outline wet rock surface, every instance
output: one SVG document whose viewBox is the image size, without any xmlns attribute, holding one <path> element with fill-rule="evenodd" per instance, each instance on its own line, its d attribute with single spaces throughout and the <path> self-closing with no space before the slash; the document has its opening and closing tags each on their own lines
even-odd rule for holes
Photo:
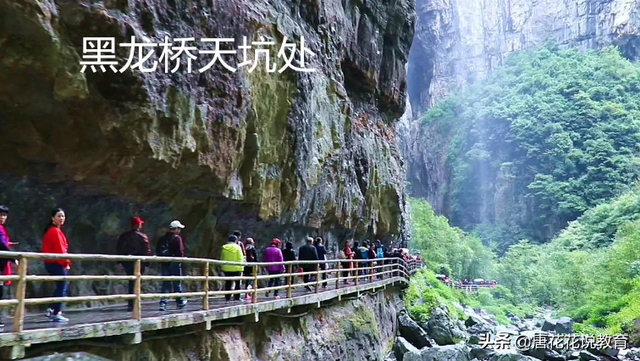
<svg viewBox="0 0 640 361">
<path fill-rule="evenodd" d="M 349 236 L 379 238 L 389 244 L 407 232 L 403 166 L 393 130 L 394 122 L 402 115 L 406 101 L 405 66 L 413 34 L 415 13 L 409 0 L 304 2 L 281 0 L 258 2 L 248 0 L 167 2 L 150 0 L 134 1 L 0 0 L 0 152 L 0 202 L 12 208 L 7 230 L 19 244 L 16 250 L 39 251 L 42 228 L 53 206 L 64 207 L 68 215 L 66 231 L 72 252 L 114 253 L 116 236 L 129 227 L 128 219 L 134 214 L 144 217 L 148 234 L 160 235 L 171 220 L 179 219 L 188 226 L 183 232 L 190 256 L 218 257 L 222 242 L 234 228 L 257 240 L 259 252 L 272 237 L 292 238 L 298 247 L 304 236 L 324 236 L 331 257 Z M 132 38 L 154 42 L 181 37 L 235 38 L 235 50 L 246 36 L 248 41 L 275 41 L 269 55 L 279 69 L 285 64 L 277 55 L 285 37 L 300 48 L 301 38 L 316 56 L 306 55 L 305 66 L 316 72 L 266 72 L 264 58 L 251 73 L 246 66 L 231 73 L 219 62 L 203 73 L 196 72 L 213 58 L 197 54 L 188 73 L 184 55 L 176 73 L 165 72 L 162 60 L 155 71 L 80 72 L 84 37 L 113 37 L 118 45 Z M 70 293 L 114 293 L 114 284 L 90 283 Z M 75 263 L 72 272 L 113 273 L 113 266 Z M 130 52 L 125 48 L 118 48 L 118 69 L 126 63 Z M 243 60 L 241 50 L 236 58 L 224 58 L 234 69 Z M 36 288 L 28 291 L 33 296 L 48 292 Z M 150 59 L 158 60 L 159 48 Z"/>
<path fill-rule="evenodd" d="M 437 307 L 433 309 L 429 322 L 424 324 L 416 323 L 422 330 L 415 333 L 427 332 L 425 338 L 431 340 L 432 346 L 418 347 L 415 343 L 409 346 L 411 337 L 397 337 L 395 348 L 395 359 L 405 361 L 450 361 L 479 360 L 502 361 L 567 361 L 571 360 L 592 361 L 639 360 L 640 350 L 627 345 L 621 349 L 613 347 L 603 347 L 581 349 L 563 345 L 567 343 L 553 344 L 554 336 L 563 337 L 573 334 L 573 322 L 569 317 L 552 318 L 549 313 L 540 313 L 522 318 L 512 313 L 507 313 L 510 324 L 505 325 L 498 323 L 494 317 L 488 314 L 484 310 L 454 303 L 462 315 L 462 319 L 449 313 L 446 307 Z M 401 311 L 398 320 L 405 324 L 412 324 L 404 318 L 405 311 Z M 458 326 L 462 322 L 467 326 L 463 328 Z M 530 342 L 516 341 L 524 339 Z M 446 334 L 443 330 L 450 330 Z"/>
</svg>

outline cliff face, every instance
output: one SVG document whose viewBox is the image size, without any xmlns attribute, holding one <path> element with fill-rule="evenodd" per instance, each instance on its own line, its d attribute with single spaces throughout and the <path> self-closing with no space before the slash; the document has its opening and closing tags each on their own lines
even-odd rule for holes
<svg viewBox="0 0 640 361">
<path fill-rule="evenodd" d="M 383 360 L 392 347 L 396 332 L 397 318 L 396 313 L 402 306 L 402 300 L 391 288 L 386 292 L 381 291 L 370 295 L 364 294 L 356 300 L 344 299 L 336 304 L 303 312 L 292 310 L 292 314 L 276 315 L 261 315 L 258 323 L 253 322 L 253 317 L 249 320 L 241 320 L 235 324 L 226 323 L 207 331 L 186 333 L 173 329 L 164 334 L 155 336 L 145 335 L 141 344 L 129 346 L 107 347 L 96 347 L 95 343 L 84 345 L 78 343 L 61 347 L 65 352 L 84 351 L 110 360 L 127 361 L 147 360 L 152 361 L 170 360 L 175 361 L 207 361 L 211 360 L 228 361 L 248 360 L 301 361 L 347 360 L 354 361 Z M 40 352 L 35 349 L 30 349 L 34 356 L 39 356 Z"/>
<path fill-rule="evenodd" d="M 148 234 L 160 233 L 173 218 L 187 224 L 184 234 L 190 255 L 217 257 L 221 240 L 237 227 L 263 245 L 268 239 L 322 235 L 328 240 L 329 251 L 334 251 L 350 232 L 358 237 L 375 236 L 390 242 L 405 231 L 404 171 L 394 138 L 393 123 L 403 114 L 406 97 L 405 66 L 413 33 L 414 11 L 412 1 L 318 1 L 276 0 L 260 2 L 245 0 L 136 1 L 0 0 L 0 152 L 0 202 L 12 207 L 8 227 L 12 239 L 22 242 L 18 250 L 38 250 L 42 229 L 52 206 L 65 207 L 71 252 L 112 253 L 117 235 L 128 228 L 128 219 L 134 214 L 144 217 Z M 231 73 L 219 61 L 205 73 L 196 72 L 212 60 L 213 55 L 197 55 L 188 74 L 185 54 L 177 72 L 165 73 L 162 60 L 155 71 L 146 73 L 128 69 L 122 73 L 79 71 L 84 37 L 114 37 L 117 45 L 132 40 L 162 42 L 166 34 L 169 39 L 183 37 L 236 38 L 230 49 L 238 49 L 244 35 L 249 41 L 272 40 L 271 61 L 278 60 L 277 70 L 285 63 L 277 54 L 284 37 L 298 45 L 297 60 L 301 38 L 316 56 L 305 55 L 305 66 L 316 72 L 266 72 L 264 58 L 252 73 L 245 67 Z M 130 56 L 127 48 L 117 50 L 120 69 Z M 237 58 L 223 56 L 233 68 L 242 61 L 240 49 Z M 146 66 L 160 55 L 158 49 Z"/>
<path fill-rule="evenodd" d="M 566 1 L 544 0 L 533 1 L 521 0 L 418 0 L 416 5 L 417 19 L 416 32 L 410 54 L 408 71 L 409 77 L 408 89 L 414 119 L 416 119 L 436 101 L 452 91 L 479 80 L 501 63 L 509 52 L 542 44 L 548 39 L 553 39 L 563 46 L 584 49 L 593 49 L 612 44 L 618 45 L 626 57 L 636 59 L 640 53 L 640 2 L 636 0 L 586 0 Z M 407 160 L 407 180 L 411 184 L 410 194 L 428 199 L 437 212 L 447 214 L 446 194 L 450 176 L 444 165 L 446 150 L 442 149 L 443 139 L 434 139 L 427 129 L 421 130 L 419 120 L 411 120 L 402 126 L 403 152 Z"/>
</svg>

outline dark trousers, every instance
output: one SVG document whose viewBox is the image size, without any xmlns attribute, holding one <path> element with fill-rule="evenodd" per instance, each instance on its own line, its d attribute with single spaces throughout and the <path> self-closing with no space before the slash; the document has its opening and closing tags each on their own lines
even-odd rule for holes
<svg viewBox="0 0 640 361">
<path fill-rule="evenodd" d="M 245 267 L 243 274 L 243 276 L 248 277 L 253 277 L 253 267 Z M 253 279 L 248 279 L 244 281 L 245 283 L 245 289 L 249 287 L 247 286 L 252 286 L 253 288 Z"/>
<path fill-rule="evenodd" d="M 280 286 L 281 281 L 281 277 L 277 277 L 273 278 L 270 278 L 268 282 L 268 287 L 276 287 Z M 281 271 L 268 271 L 269 275 L 278 275 L 282 273 Z M 278 291 L 280 290 L 275 290 L 274 292 L 274 296 L 278 296 Z"/>
<path fill-rule="evenodd" d="M 315 280 L 315 276 L 311 274 L 307 274 L 303 275 L 303 282 L 306 283 L 311 282 Z M 315 267 L 313 268 L 303 268 L 303 272 L 312 272 L 316 270 Z M 306 285 L 305 287 L 311 287 L 310 285 Z"/>
<path fill-rule="evenodd" d="M 343 273 L 343 277 L 348 277 L 350 273 L 350 262 L 345 262 L 343 263 L 342 264 L 342 268 L 344 269 Z M 345 280 L 345 282 L 348 282 L 348 280 Z"/>
<path fill-rule="evenodd" d="M 323 281 L 322 286 L 327 286 L 327 281 L 326 283 L 327 277 L 327 273 L 322 273 L 322 280 L 326 282 L 324 282 Z M 326 269 L 326 263 L 321 263 L 320 265 L 320 269 L 321 271 L 325 271 Z"/>
<path fill-rule="evenodd" d="M 237 285 L 236 290 L 240 290 L 240 281 L 238 280 L 226 280 L 225 283 L 225 291 L 231 291 L 234 284 L 234 283 Z M 238 271 L 234 272 L 226 272 L 225 270 L 224 275 L 226 277 L 240 277 L 241 273 L 241 272 Z M 233 295 L 235 300 L 239 300 L 242 294 L 238 293 Z M 225 297 L 226 301 L 230 300 L 232 295 L 230 294 L 226 294 Z"/>
<path fill-rule="evenodd" d="M 162 276 L 182 276 L 182 270 L 181 263 L 175 262 L 166 262 L 161 265 L 161 272 Z M 183 293 L 182 285 L 182 281 L 178 280 L 174 281 L 162 281 L 161 293 Z M 179 304 L 185 300 L 181 297 L 177 297 L 176 300 Z M 164 298 L 160 301 L 161 304 L 166 305 L 168 299 Z"/>
<path fill-rule="evenodd" d="M 50 276 L 67 276 L 67 271 L 65 267 L 57 263 L 45 263 L 45 268 Z M 55 281 L 56 287 L 52 297 L 65 297 L 67 292 L 68 281 Z M 51 303 L 49 307 L 53 310 L 53 315 L 57 315 L 60 313 L 62 306 L 62 302 Z"/>
<path fill-rule="evenodd" d="M 129 262 L 123 262 L 121 263 L 127 275 L 132 276 L 134 275 L 134 267 L 135 263 L 133 261 Z M 128 290 L 129 294 L 133 294 L 134 293 L 134 289 L 135 281 L 133 280 L 129 280 L 128 283 Z M 141 274 L 144 274 L 147 266 L 145 263 L 141 263 Z M 128 300 L 128 307 L 132 309 L 134 302 L 134 300 Z"/>
</svg>

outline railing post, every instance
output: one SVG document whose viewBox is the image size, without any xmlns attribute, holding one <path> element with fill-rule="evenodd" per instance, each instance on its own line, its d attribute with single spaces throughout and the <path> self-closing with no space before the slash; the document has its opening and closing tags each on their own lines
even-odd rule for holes
<svg viewBox="0 0 640 361">
<path fill-rule="evenodd" d="M 359 272 L 361 268 L 362 264 L 358 262 L 353 262 L 353 263 L 355 267 L 353 268 L 356 276 L 355 281 L 355 286 L 358 286 L 360 277 Z"/>
<path fill-rule="evenodd" d="M 293 276 L 291 275 L 292 273 L 292 264 L 288 264 L 287 267 L 287 272 L 289 275 L 287 278 L 287 298 L 291 298 L 292 292 L 292 280 Z"/>
<path fill-rule="evenodd" d="M 141 260 L 137 259 L 134 264 L 134 273 L 135 277 L 134 284 L 134 291 L 135 297 L 133 305 L 133 317 L 136 321 L 141 319 Z"/>
<path fill-rule="evenodd" d="M 205 293 L 203 297 L 203 310 L 209 310 L 209 274 L 210 269 L 209 262 L 205 262 L 204 266 L 203 267 L 203 274 L 205 277 L 203 288 L 204 293 Z"/>
<path fill-rule="evenodd" d="M 27 269 L 28 261 L 26 257 L 21 257 L 19 261 L 18 271 L 19 275 L 19 278 L 16 289 L 16 297 L 18 301 L 14 315 L 13 322 L 13 332 L 16 333 L 22 332 L 23 328 L 25 306 Z"/>
<path fill-rule="evenodd" d="M 258 293 L 258 266 L 256 265 L 254 265 L 253 270 L 254 284 L 254 288 L 252 300 L 252 303 L 257 303 Z"/>
<path fill-rule="evenodd" d="M 320 272 L 320 263 L 317 263 L 316 266 L 316 278 L 315 289 L 315 293 L 318 293 L 319 291 Z"/>
<path fill-rule="evenodd" d="M 374 270 L 374 261 L 370 261 L 369 264 L 369 265 L 370 283 L 374 282 L 374 276 L 373 278 Z"/>
<path fill-rule="evenodd" d="M 339 261 L 337 262 L 336 275 L 336 289 L 339 289 L 340 285 L 340 276 L 341 270 L 340 272 L 341 266 L 341 262 Z"/>
</svg>

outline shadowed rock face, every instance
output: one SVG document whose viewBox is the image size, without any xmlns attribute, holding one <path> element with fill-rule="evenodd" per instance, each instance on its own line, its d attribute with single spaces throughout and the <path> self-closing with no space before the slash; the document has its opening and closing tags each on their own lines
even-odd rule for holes
<svg viewBox="0 0 640 361">
<path fill-rule="evenodd" d="M 570 1 L 542 0 L 538 1 L 522 0 L 499 0 L 477 1 L 455 0 L 416 0 L 417 19 L 415 35 L 409 58 L 408 72 L 409 76 L 408 89 L 413 117 L 400 127 L 399 132 L 404 144 L 402 151 L 407 160 L 407 180 L 411 185 L 409 191 L 413 196 L 426 198 L 438 213 L 448 215 L 447 192 L 450 176 L 445 166 L 447 140 L 431 136 L 429 129 L 421 129 L 418 118 L 438 100 L 451 92 L 478 81 L 502 62 L 510 52 L 541 45 L 548 39 L 554 39 L 562 46 L 585 49 L 596 49 L 612 44 L 617 45 L 628 58 L 637 59 L 639 54 L 640 14 L 640 2 L 636 0 L 582 0 Z"/>
<path fill-rule="evenodd" d="M 0 0 L 0 152 L 0 201 L 12 207 L 8 228 L 21 250 L 39 250 L 41 231 L 53 206 L 62 206 L 68 212 L 66 230 L 72 252 L 112 253 L 117 234 L 127 229 L 130 215 L 139 214 L 147 221 L 146 230 L 154 236 L 175 217 L 187 225 L 184 234 L 191 255 L 218 257 L 220 242 L 236 227 L 262 244 L 272 237 L 326 236 L 330 252 L 334 252 L 348 234 L 355 231 L 356 237 L 373 236 L 390 241 L 405 232 L 404 175 L 392 125 L 405 107 L 406 80 L 404 68 L 413 34 L 413 3 L 408 0 L 379 1 L 335 0 L 320 2 L 273 0 L 268 2 L 242 1 L 160 1 Z M 179 71 L 166 74 L 161 62 L 155 72 L 80 72 L 83 37 L 115 37 L 117 45 L 135 39 L 160 42 L 165 37 L 236 37 L 236 49 L 245 35 L 249 41 L 264 38 L 278 43 L 271 50 L 271 60 L 275 58 L 284 36 L 299 45 L 301 36 L 316 57 L 306 56 L 306 66 L 317 72 L 265 72 L 264 59 L 252 73 L 244 67 L 233 73 L 218 63 L 204 73 L 195 72 L 211 61 L 211 55 L 203 55 L 192 64 L 193 72 L 187 73 L 184 56 Z M 120 68 L 130 55 L 123 47 L 117 51 Z M 224 58 L 233 67 L 243 59 Z M 277 70 L 284 64 L 279 57 Z"/>
</svg>

